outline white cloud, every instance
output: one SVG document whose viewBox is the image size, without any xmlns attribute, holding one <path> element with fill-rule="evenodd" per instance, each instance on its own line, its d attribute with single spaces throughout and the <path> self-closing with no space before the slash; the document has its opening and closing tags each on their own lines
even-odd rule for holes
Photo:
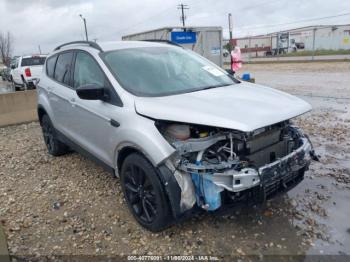
<svg viewBox="0 0 350 262">
<path fill-rule="evenodd" d="M 107 40 L 118 40 L 125 34 L 167 26 L 180 26 L 179 11 L 177 7 L 180 1 L 170 0 L 125 1 L 116 0 L 0 0 L 0 31 L 11 31 L 15 39 L 15 54 L 37 53 L 39 44 L 44 52 L 49 52 L 56 46 L 64 42 L 84 39 L 83 25 L 79 16 L 80 12 L 87 19 L 88 31 L 90 39 L 96 38 L 100 41 Z M 254 26 L 275 24 L 315 17 L 319 17 L 346 12 L 350 12 L 347 1 L 339 0 L 328 1 L 320 0 L 296 0 L 292 1 L 282 0 L 261 1 L 255 0 L 241 2 L 230 0 L 189 0 L 183 2 L 191 8 L 187 12 L 187 24 L 193 26 L 222 26 L 227 37 L 227 15 L 230 11 L 233 15 L 234 27 L 234 35 L 259 34 L 294 27 L 303 26 L 311 23 L 299 23 L 286 26 L 276 26 L 254 27 Z M 350 16 L 326 20 L 320 20 L 319 24 L 344 23 L 350 21 Z"/>
</svg>

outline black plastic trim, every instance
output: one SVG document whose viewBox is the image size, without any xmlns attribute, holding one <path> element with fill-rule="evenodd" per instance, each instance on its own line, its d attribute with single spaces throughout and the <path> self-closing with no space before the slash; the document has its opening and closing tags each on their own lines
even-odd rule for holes
<svg viewBox="0 0 350 262">
<path fill-rule="evenodd" d="M 156 169 L 158 169 L 158 173 L 161 181 L 167 194 L 170 203 L 173 216 L 176 220 L 180 219 L 182 217 L 183 213 L 181 210 L 180 204 L 181 198 L 181 189 L 178 184 L 173 173 L 165 165 L 161 165 Z"/>
<path fill-rule="evenodd" d="M 60 49 L 60 48 L 68 45 L 81 44 L 86 44 L 93 48 L 94 48 L 100 51 L 101 52 L 103 52 L 103 50 L 96 42 L 86 41 L 74 41 L 66 43 L 60 45 L 53 50 L 56 51 Z"/>
</svg>

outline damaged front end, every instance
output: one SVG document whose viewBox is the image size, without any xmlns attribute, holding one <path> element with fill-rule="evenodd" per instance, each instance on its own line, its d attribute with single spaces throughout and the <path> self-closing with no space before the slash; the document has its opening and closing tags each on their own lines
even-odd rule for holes
<svg viewBox="0 0 350 262">
<path fill-rule="evenodd" d="M 289 120 L 250 132 L 243 132 L 213 127 L 158 121 L 156 125 L 158 129 L 172 146 L 177 150 L 165 163 L 174 176 L 181 190 L 180 205 L 181 212 L 191 209 L 195 204 L 204 209 L 210 211 L 217 210 L 221 207 L 245 200 L 263 200 L 277 192 L 288 189 L 297 184 L 303 179 L 304 173 L 309 167 L 310 161 L 314 154 L 311 142 L 297 127 L 290 125 Z"/>
</svg>

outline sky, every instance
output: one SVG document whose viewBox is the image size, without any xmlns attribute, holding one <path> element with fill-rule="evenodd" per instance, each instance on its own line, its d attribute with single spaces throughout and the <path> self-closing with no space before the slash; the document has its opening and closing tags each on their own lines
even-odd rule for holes
<svg viewBox="0 0 350 262">
<path fill-rule="evenodd" d="M 38 53 L 39 45 L 43 53 L 48 53 L 61 43 L 84 39 L 84 29 L 82 20 L 78 14 L 82 14 L 86 18 L 89 38 L 99 41 L 107 41 L 120 40 L 122 35 L 168 26 L 181 26 L 180 13 L 177 6 L 182 0 L 135 0 L 131 1 L 113 0 L 0 0 L 0 32 L 11 32 L 14 39 L 14 54 L 18 55 Z M 317 18 L 341 14 L 350 13 L 350 2 L 346 0 L 267 0 L 263 1 L 255 0 L 240 1 L 236 0 L 183 0 L 182 4 L 188 4 L 189 10 L 186 10 L 186 26 L 222 26 L 224 30 L 224 37 L 228 39 L 228 13 L 232 13 L 234 29 L 233 36 L 237 37 L 260 34 L 315 24 L 350 24 L 350 15 L 341 16 L 334 18 L 300 22 L 302 20 Z"/>
</svg>

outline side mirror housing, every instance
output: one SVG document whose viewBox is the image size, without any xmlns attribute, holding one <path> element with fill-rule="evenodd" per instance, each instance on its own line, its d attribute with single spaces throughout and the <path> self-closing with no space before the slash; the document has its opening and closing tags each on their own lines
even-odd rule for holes
<svg viewBox="0 0 350 262">
<path fill-rule="evenodd" d="M 77 88 L 76 91 L 77 94 L 80 99 L 89 100 L 107 100 L 108 96 L 108 94 L 106 91 L 106 89 L 95 84 L 86 84 L 88 85 L 84 85 Z"/>
</svg>

